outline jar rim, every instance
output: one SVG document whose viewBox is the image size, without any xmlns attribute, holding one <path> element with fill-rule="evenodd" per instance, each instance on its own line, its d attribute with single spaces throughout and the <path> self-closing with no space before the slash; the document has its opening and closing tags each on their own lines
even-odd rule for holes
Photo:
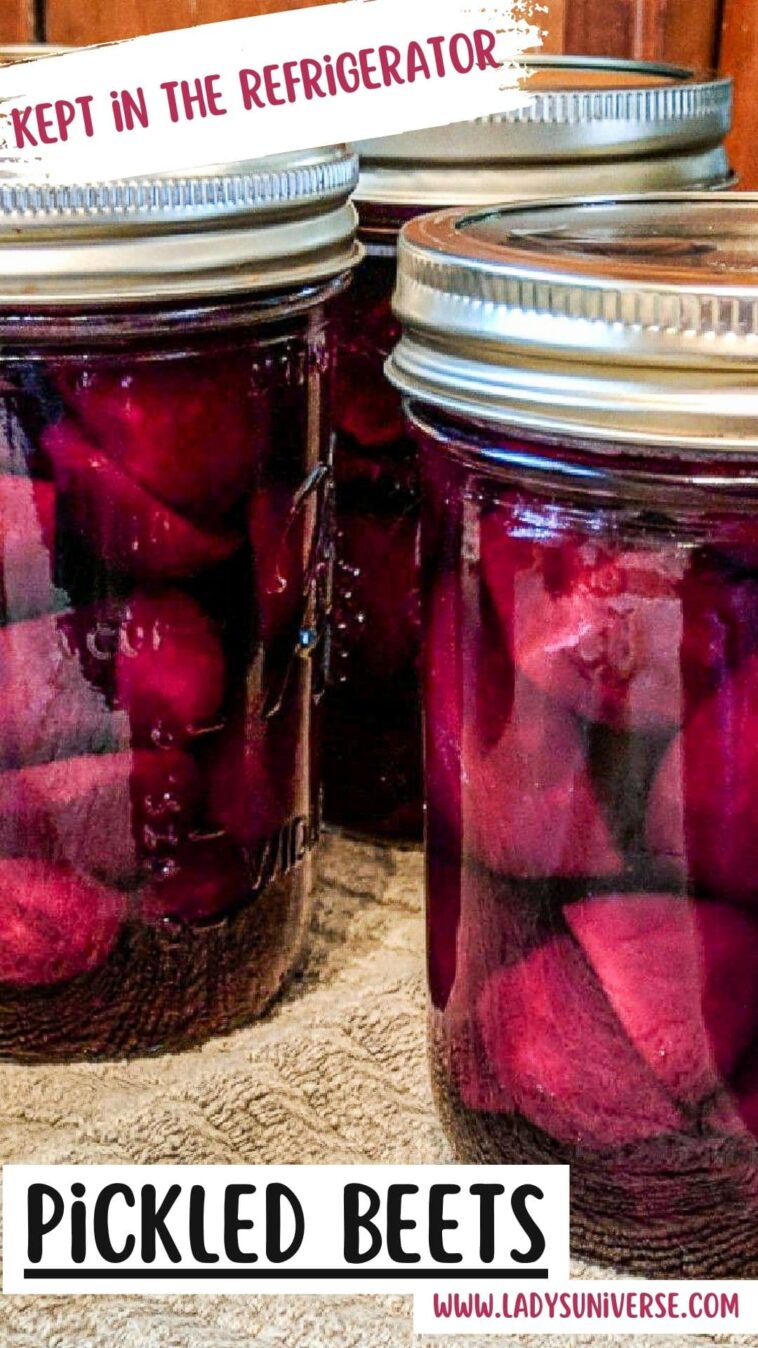
<svg viewBox="0 0 758 1348">
<path fill-rule="evenodd" d="M 643 197 L 588 198 L 525 203 L 478 212 L 444 211 L 412 221 L 401 231 L 395 310 L 403 325 L 403 337 L 388 363 L 388 376 L 405 394 L 493 422 L 515 421 L 536 429 L 666 444 L 683 440 L 725 451 L 758 439 L 758 194 L 666 194 Z"/>
<path fill-rule="evenodd" d="M 531 100 L 526 106 L 463 123 L 355 143 L 361 159 L 361 174 L 355 200 L 375 204 L 437 206 L 569 193 L 587 161 L 616 165 L 615 191 L 645 190 L 662 185 L 662 179 L 641 180 L 638 160 L 669 158 L 675 187 L 696 186 L 694 172 L 686 173 L 687 160 L 699 156 L 711 169 L 700 178 L 723 182 L 726 175 L 724 143 L 732 122 L 732 82 L 727 77 L 666 64 L 601 57 L 536 55 L 522 59 Z M 553 181 L 548 191 L 534 190 L 540 172 L 551 171 Z M 705 154 L 721 148 L 721 156 Z"/>
<path fill-rule="evenodd" d="M 22 305 L 30 310 L 59 305 L 111 304 L 259 291 L 324 279 L 356 265 L 362 254 L 354 239 L 358 220 L 350 198 L 357 182 L 358 158 L 343 146 L 332 146 L 237 164 L 209 167 L 194 172 L 104 183 L 36 183 L 0 173 L 0 306 Z"/>
</svg>

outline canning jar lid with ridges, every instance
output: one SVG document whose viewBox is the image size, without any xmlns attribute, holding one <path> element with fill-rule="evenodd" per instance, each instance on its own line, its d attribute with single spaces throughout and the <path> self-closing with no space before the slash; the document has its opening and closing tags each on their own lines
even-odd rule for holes
<svg viewBox="0 0 758 1348">
<path fill-rule="evenodd" d="M 433 213 L 408 223 L 401 234 L 395 310 L 403 325 L 403 337 L 388 363 L 388 376 L 406 395 L 476 419 L 538 432 L 644 444 L 758 451 L 758 194 L 696 193 L 527 203 L 474 212 L 462 210 Z"/>
<path fill-rule="evenodd" d="M 728 186 L 731 175 L 724 142 L 732 123 L 732 86 L 729 78 L 674 66 L 609 58 L 535 56 L 524 58 L 524 83 L 531 100 L 522 107 L 468 122 L 355 143 L 361 158 L 361 175 L 356 199 L 367 204 L 436 207 L 576 194 L 577 180 L 585 179 L 590 165 L 594 192 L 631 192 Z"/>
</svg>

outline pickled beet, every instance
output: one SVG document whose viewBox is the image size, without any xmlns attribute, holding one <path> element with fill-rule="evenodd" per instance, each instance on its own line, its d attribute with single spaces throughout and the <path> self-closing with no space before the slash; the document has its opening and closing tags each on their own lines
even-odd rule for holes
<svg viewBox="0 0 758 1348">
<path fill-rule="evenodd" d="M 566 907 L 565 918 L 594 970 L 633 1047 L 665 1087 L 679 1100 L 693 1103 L 718 1089 L 734 1069 L 753 1037 L 758 999 L 758 924 L 747 915 L 720 903 L 693 902 L 678 896 L 655 894 L 623 894 L 591 899 Z"/>
<path fill-rule="evenodd" d="M 138 749 L 131 754 L 128 766 L 132 813 L 132 831 L 141 856 L 170 851 L 183 843 L 195 823 L 204 792 L 204 780 L 195 759 L 181 750 L 163 747 L 157 750 Z"/>
<path fill-rule="evenodd" d="M 334 464 L 336 527 L 330 686 L 326 698 L 326 740 L 340 747 L 324 758 L 324 796 L 326 820 L 354 833 L 390 842 L 420 842 L 423 832 L 423 782 L 420 670 L 420 581 L 416 552 L 420 498 L 416 449 L 407 431 L 399 395 L 384 376 L 384 365 L 399 336 L 399 326 L 392 312 L 391 297 L 396 267 L 391 250 L 366 256 L 343 307 L 343 331 L 336 378 Z"/>
<path fill-rule="evenodd" d="M 555 1139 L 585 1146 L 619 1146 L 677 1130 L 683 1122 L 680 1114 L 628 1043 L 591 970 L 569 937 L 556 936 L 517 963 L 496 972 L 486 984 L 476 1005 L 477 1021 L 491 1065 L 502 1088 L 510 1093 L 519 1112 Z"/>
<path fill-rule="evenodd" d="M 506 630 L 510 633 L 515 666 L 542 690 L 586 720 L 600 722 L 618 730 L 643 731 L 681 724 L 683 712 L 680 658 L 682 639 L 681 584 L 684 573 L 684 557 L 674 548 L 614 552 L 591 541 L 567 539 L 556 543 L 534 542 L 527 565 L 525 539 L 510 537 L 508 516 L 496 511 L 484 516 L 481 527 L 481 570 Z"/>
<path fill-rule="evenodd" d="M 225 838 L 220 837 L 196 838 L 157 865 L 153 879 L 144 887 L 140 900 L 140 915 L 147 923 L 159 923 L 165 920 L 181 921 L 189 924 L 213 919 L 232 910 L 248 896 L 249 886 L 243 853 Z"/>
<path fill-rule="evenodd" d="M 758 1141 L 758 1039 L 753 1048 L 729 1084 L 729 1088 L 715 1097 L 707 1114 L 708 1127 L 718 1134 Z M 758 1174 L 754 1184 L 758 1193 Z"/>
<path fill-rule="evenodd" d="M 394 515 L 407 513 L 410 503 L 417 502 L 419 493 L 418 470 L 412 443 L 405 439 L 393 443 L 380 455 L 362 450 L 353 444 L 346 444 L 338 438 L 335 448 L 334 474 L 338 497 L 353 503 L 350 509 L 357 509 L 360 502 L 367 513 L 390 513 Z"/>
<path fill-rule="evenodd" d="M 289 632 L 295 645 L 298 631 L 304 619 L 308 543 L 305 512 L 296 502 L 291 492 L 281 487 L 266 486 L 250 496 L 248 519 L 254 558 L 255 588 L 262 636 L 265 642 Z"/>
<path fill-rule="evenodd" d="M 681 660 L 689 713 L 706 696 L 714 692 L 755 652 L 758 645 L 758 576 L 746 576 L 734 571 L 718 553 L 704 549 L 693 556 L 682 586 L 683 616 L 684 620 Z"/>
<path fill-rule="evenodd" d="M 758 742 L 758 657 L 753 656 L 710 698 L 703 702 L 671 745 L 663 761 L 649 798 L 647 832 L 650 849 L 691 883 L 729 901 L 753 904 L 758 896 L 758 757 L 754 748 Z"/>
<path fill-rule="evenodd" d="M 149 740 L 165 737 L 182 740 L 218 716 L 224 697 L 226 670 L 224 653 L 218 634 L 210 620 L 195 601 L 178 590 L 152 594 L 136 594 L 124 607 L 120 626 L 115 666 L 117 704 L 127 710 L 133 734 Z"/>
<path fill-rule="evenodd" d="M 65 866 L 54 866 L 39 861 L 0 859 L 0 983 L 28 986 L 55 984 L 95 969 L 107 959 L 117 939 L 125 909 L 125 897 Z"/>
<path fill-rule="evenodd" d="M 136 872 L 137 852 L 131 826 L 130 776 L 132 765 L 131 755 L 126 753 L 74 757 L 58 762 L 22 768 L 0 774 L 0 849 L 3 855 L 70 863 L 83 871 L 110 882 L 126 881 Z"/>
<path fill-rule="evenodd" d="M 344 510 L 340 514 L 337 548 L 338 558 L 335 580 L 334 619 L 334 669 L 336 680 L 347 680 L 353 693 L 367 697 L 377 685 L 386 687 L 393 679 L 415 679 L 420 641 L 420 601 L 416 551 L 418 525 L 415 513 L 389 518 Z"/>
<path fill-rule="evenodd" d="M 214 749 L 209 769 L 209 808 L 212 819 L 238 843 L 252 848 L 276 837 L 287 820 L 297 812 L 297 785 L 302 773 L 301 749 L 299 745 L 300 717 L 288 701 L 281 710 L 269 717 L 261 716 L 252 708 L 243 716 L 230 722 Z"/>
<path fill-rule="evenodd" d="M 102 694 L 92 686 L 83 673 L 77 656 L 72 650 L 55 616 L 50 615 L 12 623 L 0 629 L 0 766 L 18 767 L 64 757 L 128 747 L 128 725 L 124 716 L 111 712 Z"/>
<path fill-rule="evenodd" d="M 48 482 L 31 480 L 20 476 L 0 476 L 0 614 L 6 622 L 41 615 L 54 610 L 58 598 L 53 585 L 52 573 L 55 542 L 56 497 L 54 487 Z"/>
<path fill-rule="evenodd" d="M 214 530 L 201 527 L 156 498 L 82 434 L 74 421 L 65 420 L 44 429 L 40 441 L 50 460 L 57 488 L 65 499 L 70 524 L 107 565 L 136 579 L 162 581 L 193 576 L 228 559 L 242 543 L 242 536 L 225 524 Z"/>
<path fill-rule="evenodd" d="M 623 860 L 615 845 L 587 770 L 584 744 L 574 718 L 522 678 L 517 680 L 512 699 L 507 688 L 509 712 L 504 732 L 493 746 L 481 742 L 474 734 L 467 734 L 464 750 L 466 765 L 463 793 L 463 845 L 490 868 L 513 877 L 617 876 L 623 870 Z M 492 687 L 491 696 L 497 698 L 498 688 Z"/>
<path fill-rule="evenodd" d="M 400 397 L 384 377 L 384 362 L 399 337 L 399 327 L 391 311 L 389 296 L 385 294 L 371 306 L 362 310 L 342 350 L 339 364 L 335 401 L 335 416 L 338 430 L 352 437 L 363 447 L 379 447 L 404 436 L 405 428 Z"/>
<path fill-rule="evenodd" d="M 461 618 L 463 599 L 455 577 L 445 576 L 437 583 L 429 602 L 425 647 L 425 703 L 428 728 L 426 778 L 430 830 L 440 831 L 440 844 L 460 836 L 464 852 L 505 875 L 524 878 L 619 874 L 624 864 L 604 818 L 586 766 L 586 753 L 576 720 L 523 678 L 513 681 L 512 671 L 497 634 L 478 633 L 475 639 L 465 643 Z"/>
<path fill-rule="evenodd" d="M 446 1024 L 454 1046 L 452 1064 L 458 1090 L 466 1108 L 512 1112 L 513 1100 L 498 1078 L 477 1034 L 471 1031 L 471 1007 L 476 1005 L 482 990 L 497 971 L 526 957 L 546 936 L 544 921 L 537 905 L 519 894 L 517 885 L 477 867 L 447 865 L 447 892 L 441 888 L 439 862 L 432 862 L 429 871 L 430 928 L 435 942 L 441 948 L 446 938 L 452 944 L 453 974 L 445 1007 Z M 444 901 L 454 891 L 461 911 L 455 925 L 448 924 Z M 489 1041 L 489 1029 L 478 1028 Z"/>
<path fill-rule="evenodd" d="M 88 437 L 130 477 L 158 500 L 200 521 L 216 521 L 237 504 L 253 482 L 269 438 L 268 400 L 254 389 L 253 367 L 249 354 L 226 353 L 199 361 L 126 362 L 117 368 L 58 367 L 55 384 Z"/>
<path fill-rule="evenodd" d="M 300 954 L 311 911 L 310 854 L 318 832 L 317 708 L 324 691 L 331 560 L 331 403 L 335 340 L 331 314 L 342 280 L 174 305 L 100 306 L 83 327 L 82 316 L 38 314 L 46 335 L 39 348 L 24 328 L 24 351 L 14 346 L 0 392 L 0 891 L 0 1053 L 24 1061 L 62 1061 L 181 1048 L 262 1014 Z"/>
<path fill-rule="evenodd" d="M 200 800 L 200 778 L 195 765 L 190 757 L 175 750 L 144 751 L 84 756 L 0 773 L 0 854 L 69 863 L 81 870 L 112 883 L 125 883 L 136 874 L 142 859 L 162 850 L 171 850 L 191 824 Z"/>
<path fill-rule="evenodd" d="M 754 1138 L 758 1139 L 758 1072 L 737 1095 L 737 1106 L 741 1119 Z"/>
<path fill-rule="evenodd" d="M 720 490 L 756 509 L 732 459 L 690 466 L 683 455 L 554 437 L 526 443 L 420 401 L 406 404 L 418 435 L 422 498 L 420 561 L 424 590 L 427 904 L 433 1083 L 456 1158 L 467 1163 L 568 1163 L 572 1168 L 572 1247 L 593 1260 L 670 1276 L 721 1276 L 755 1254 L 755 1204 L 758 1199 L 758 806 L 758 768 L 758 577 L 711 513 Z"/>
</svg>

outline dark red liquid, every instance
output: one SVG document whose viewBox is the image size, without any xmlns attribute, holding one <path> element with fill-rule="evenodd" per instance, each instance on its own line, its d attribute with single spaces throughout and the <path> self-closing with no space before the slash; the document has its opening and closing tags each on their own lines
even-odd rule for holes
<svg viewBox="0 0 758 1348">
<path fill-rule="evenodd" d="M 405 432 L 400 398 L 384 377 L 383 366 L 400 333 L 389 307 L 395 272 L 395 258 L 369 256 L 359 269 L 344 306 L 335 409 L 335 467 L 337 520 L 331 677 L 326 705 L 325 808 L 327 820 L 355 832 L 398 841 L 419 841 L 422 831 L 421 713 L 418 674 L 419 640 L 419 594 L 416 556 L 419 498 L 415 445 Z"/>
<path fill-rule="evenodd" d="M 475 1162 L 563 1161 L 572 1165 L 573 1237 L 579 1254 L 661 1274 L 754 1277 L 758 1269 L 758 598 L 756 483 L 741 469 L 703 468 L 704 486 L 660 480 L 632 480 L 619 456 L 591 486 L 583 485 L 570 447 L 491 443 L 500 465 L 485 467 L 471 456 L 488 442 L 441 425 L 437 437 L 421 436 L 426 657 L 429 966 L 435 1091 L 459 1156 Z"/>
<path fill-rule="evenodd" d="M 189 331 L 94 352 L 53 350 L 8 361 L 3 375 L 0 479 L 0 1052 L 23 1059 L 117 1053 L 171 1047 L 231 1026 L 264 1010 L 300 957 L 309 916 L 309 853 L 318 830 L 313 705 L 322 692 L 327 575 L 327 418 L 330 337 L 321 307 L 302 318 L 240 327 L 211 339 Z"/>
</svg>

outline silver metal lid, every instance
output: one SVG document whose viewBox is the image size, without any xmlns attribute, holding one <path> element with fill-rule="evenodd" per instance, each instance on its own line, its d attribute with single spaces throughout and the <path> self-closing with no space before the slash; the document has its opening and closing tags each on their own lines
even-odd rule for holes
<svg viewBox="0 0 758 1348">
<path fill-rule="evenodd" d="M 443 211 L 413 220 L 401 233 L 395 309 L 403 324 L 403 338 L 388 362 L 388 376 L 404 393 L 442 408 L 503 426 L 636 443 L 699 446 L 710 449 L 758 449 L 758 194 L 717 193 L 531 203 L 479 212 Z"/>
<path fill-rule="evenodd" d="M 361 175 L 356 200 L 383 205 L 464 205 L 574 193 L 588 161 L 593 160 L 593 185 L 598 192 L 679 189 L 726 184 L 730 171 L 723 143 L 732 123 L 732 87 L 729 79 L 666 65 L 579 57 L 535 57 L 524 60 L 528 73 L 525 86 L 533 96 L 528 106 L 474 121 L 355 144 L 361 158 Z"/>
<path fill-rule="evenodd" d="M 241 293 L 327 279 L 360 261 L 361 251 L 355 240 L 356 213 L 349 199 L 358 179 L 358 158 L 341 145 L 232 165 L 214 166 L 193 174 L 104 183 L 81 182 L 61 185 L 30 183 L 0 169 L 0 305 L 30 308 L 61 305 L 134 303 Z"/>
</svg>

